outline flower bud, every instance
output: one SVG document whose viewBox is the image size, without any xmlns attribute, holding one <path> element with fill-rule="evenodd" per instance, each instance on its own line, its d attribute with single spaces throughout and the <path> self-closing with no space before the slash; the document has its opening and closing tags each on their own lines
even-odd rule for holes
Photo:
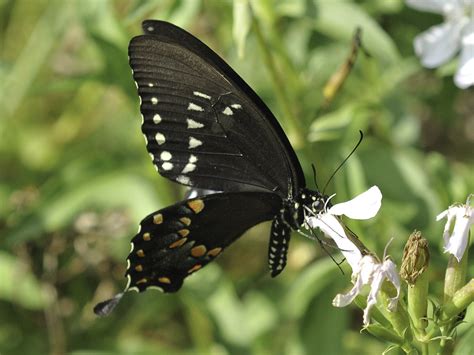
<svg viewBox="0 0 474 355">
<path fill-rule="evenodd" d="M 415 230 L 410 236 L 405 246 L 402 261 L 400 274 L 401 278 L 411 286 L 415 284 L 418 278 L 425 271 L 428 266 L 430 256 L 428 246 L 428 241 L 421 236 L 421 232 Z"/>
<path fill-rule="evenodd" d="M 426 315 L 427 311 L 428 279 L 426 271 L 428 267 L 430 257 L 427 240 L 422 237 L 420 231 L 414 231 L 410 236 L 405 246 L 401 267 L 400 277 L 408 283 L 407 297 L 408 303 L 408 312 L 413 322 L 415 333 L 418 339 L 424 338 L 425 332 L 424 330 L 427 325 Z"/>
</svg>

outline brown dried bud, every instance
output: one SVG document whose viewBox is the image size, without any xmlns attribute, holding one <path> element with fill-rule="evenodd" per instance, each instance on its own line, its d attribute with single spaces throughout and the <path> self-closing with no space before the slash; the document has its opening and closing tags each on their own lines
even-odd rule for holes
<svg viewBox="0 0 474 355">
<path fill-rule="evenodd" d="M 410 236 L 405 246 L 402 261 L 400 275 L 402 279 L 406 281 L 410 286 L 414 285 L 418 277 L 425 271 L 429 264 L 429 259 L 430 257 L 428 245 L 428 241 L 421 236 L 421 232 L 415 230 Z"/>
</svg>

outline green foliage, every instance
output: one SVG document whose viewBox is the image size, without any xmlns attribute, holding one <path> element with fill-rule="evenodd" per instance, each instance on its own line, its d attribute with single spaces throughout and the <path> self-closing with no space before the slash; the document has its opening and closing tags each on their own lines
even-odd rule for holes
<svg viewBox="0 0 474 355">
<path fill-rule="evenodd" d="M 331 306 L 332 297 L 348 288 L 350 271 L 342 275 L 317 244 L 294 234 L 287 268 L 282 276 L 272 280 L 266 273 L 268 225 L 253 228 L 213 265 L 191 277 L 179 293 L 168 296 L 153 292 L 127 295 L 110 318 L 98 319 L 92 313 L 93 304 L 123 290 L 125 265 L 130 239 L 142 217 L 182 197 L 182 190 L 157 175 L 149 161 L 140 132 L 138 102 L 127 61 L 128 39 L 140 33 L 140 22 L 147 18 L 159 18 L 184 27 L 220 53 L 264 99 L 282 124 L 296 148 L 310 186 L 312 182 L 311 162 L 316 164 L 320 188 L 357 141 L 360 129 L 366 134 L 362 145 L 328 186 L 327 193 L 337 192 L 336 200 L 343 201 L 376 183 L 384 195 L 382 210 L 374 220 L 349 224 L 369 248 L 380 255 L 390 237 L 395 238 L 388 251 L 399 265 L 404 243 L 413 229 L 423 230 L 432 247 L 430 291 L 435 300 L 442 298 L 442 274 L 448 260 L 441 250 L 442 225 L 435 222 L 435 215 L 474 191 L 472 118 L 474 91 L 457 89 L 452 82 L 452 65 L 433 72 L 421 68 L 412 51 L 413 36 L 440 20 L 434 15 L 410 10 L 401 1 L 243 0 L 227 1 L 161 0 L 149 1 L 127 0 L 52 1 L 10 0 L 0 2 L 2 56 L 0 60 L 1 103 L 0 112 L 0 354 L 73 353 L 134 353 L 299 354 L 380 353 L 387 347 L 365 332 L 359 335 L 363 315 L 354 308 L 337 309 Z M 355 27 L 362 27 L 362 42 L 370 57 L 360 52 L 354 67 L 334 101 L 324 108 L 323 87 L 348 56 Z M 458 330 L 458 354 L 471 353 L 473 307 Z M 384 331 L 372 325 L 373 333 Z M 467 273 L 473 275 L 472 261 Z"/>
</svg>

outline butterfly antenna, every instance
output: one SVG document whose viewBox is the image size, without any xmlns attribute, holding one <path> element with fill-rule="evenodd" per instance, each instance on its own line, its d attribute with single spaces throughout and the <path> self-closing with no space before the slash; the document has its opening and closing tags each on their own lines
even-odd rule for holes
<svg viewBox="0 0 474 355">
<path fill-rule="evenodd" d="M 332 174 L 322 190 L 322 194 L 324 195 L 325 190 L 328 185 L 335 175 L 339 170 L 352 155 L 354 153 L 361 143 L 363 139 L 363 132 L 360 130 L 359 129 L 360 137 L 358 142 L 352 150 L 347 156 L 339 165 Z"/>
<path fill-rule="evenodd" d="M 344 271 L 342 269 L 340 265 L 345 261 L 345 258 L 344 258 L 339 262 L 335 260 L 335 259 L 330 252 L 326 249 L 325 244 L 317 235 L 312 228 L 309 228 L 310 232 L 314 238 L 318 241 L 322 249 L 331 259 L 337 266 L 343 275 L 344 275 Z"/>
<path fill-rule="evenodd" d="M 319 188 L 317 183 L 316 174 L 316 169 L 314 164 L 311 164 L 312 169 L 313 173 L 313 179 L 316 187 L 319 192 Z"/>
</svg>

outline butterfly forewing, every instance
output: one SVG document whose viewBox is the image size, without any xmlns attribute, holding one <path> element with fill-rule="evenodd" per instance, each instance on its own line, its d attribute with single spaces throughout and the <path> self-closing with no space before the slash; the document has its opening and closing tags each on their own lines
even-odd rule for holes
<svg viewBox="0 0 474 355">
<path fill-rule="evenodd" d="M 137 288 L 141 292 L 150 287 L 155 287 L 167 292 L 176 292 L 182 285 L 184 278 L 203 267 L 211 261 L 248 229 L 254 225 L 263 221 L 272 219 L 280 207 L 281 200 L 276 194 L 255 192 L 239 192 L 235 193 L 217 193 L 183 201 L 158 211 L 146 217 L 140 224 L 140 231 L 132 240 L 132 249 L 128 258 L 129 265 L 126 273 L 129 277 L 129 289 Z"/>
<path fill-rule="evenodd" d="M 295 195 L 299 187 L 304 186 L 304 178 L 297 158 L 280 126 L 267 107 L 239 76 L 217 55 L 195 37 L 171 24 L 158 21 L 145 21 L 143 26 L 146 34 L 132 39 L 129 48 L 130 63 L 141 100 L 141 111 L 144 119 L 142 130 L 147 140 L 147 148 L 159 173 L 164 176 L 185 185 L 222 191 L 269 190 L 284 198 Z"/>
</svg>

